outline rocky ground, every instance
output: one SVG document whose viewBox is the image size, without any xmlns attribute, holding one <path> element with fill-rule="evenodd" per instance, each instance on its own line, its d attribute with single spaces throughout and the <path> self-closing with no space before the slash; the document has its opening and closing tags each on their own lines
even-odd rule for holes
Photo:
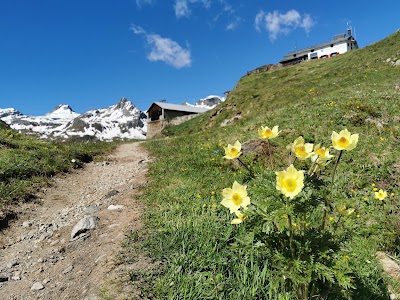
<svg viewBox="0 0 400 300">
<path fill-rule="evenodd" d="M 24 204 L 18 219 L 12 223 L 10 227 L 0 232 L 0 300 L 13 299 L 23 300 L 38 299 L 74 299 L 91 300 L 100 299 L 101 289 L 121 278 L 127 266 L 118 266 L 114 261 L 121 248 L 121 243 L 126 233 L 132 230 L 140 231 L 142 227 L 143 206 L 137 199 L 139 187 L 146 183 L 146 174 L 149 157 L 139 143 L 123 144 L 102 162 L 93 162 L 71 173 L 55 178 L 53 186 L 39 195 L 39 203 Z M 128 267 L 133 268 L 147 268 L 149 264 L 144 260 Z M 122 288 L 117 299 L 123 294 Z"/>
</svg>

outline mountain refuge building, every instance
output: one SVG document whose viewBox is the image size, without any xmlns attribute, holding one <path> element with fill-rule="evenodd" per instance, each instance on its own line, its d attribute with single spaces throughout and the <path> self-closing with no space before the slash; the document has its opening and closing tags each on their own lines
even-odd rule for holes
<svg viewBox="0 0 400 300">
<path fill-rule="evenodd" d="M 286 54 L 280 62 L 284 66 L 296 64 L 305 61 L 315 59 L 324 59 L 336 56 L 355 49 L 358 49 L 358 45 L 356 39 L 352 35 L 352 31 L 350 27 L 346 33 L 340 34 L 334 36 L 331 41 L 299 50 L 293 51 Z"/>
<path fill-rule="evenodd" d="M 195 107 L 184 105 L 173 104 L 164 102 L 153 102 L 147 112 L 148 121 L 147 128 L 147 138 L 151 138 L 160 133 L 162 129 L 169 125 L 177 125 L 194 117 L 199 114 L 204 113 L 210 109 L 205 108 Z"/>
</svg>

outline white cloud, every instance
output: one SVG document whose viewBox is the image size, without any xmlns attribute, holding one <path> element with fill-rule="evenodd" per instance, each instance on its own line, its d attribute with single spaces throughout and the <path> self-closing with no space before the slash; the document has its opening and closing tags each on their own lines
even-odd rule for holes
<svg viewBox="0 0 400 300">
<path fill-rule="evenodd" d="M 190 5 L 199 3 L 203 5 L 206 9 L 210 8 L 211 4 L 211 0 L 175 0 L 175 6 L 174 4 L 175 13 L 176 17 L 180 18 L 181 17 L 189 17 L 191 13 L 189 6 Z"/>
<path fill-rule="evenodd" d="M 176 17 L 187 17 L 190 15 L 190 11 L 188 5 L 187 0 L 176 0 L 174 8 L 175 8 L 175 13 Z"/>
<path fill-rule="evenodd" d="M 270 40 L 273 41 L 277 38 L 279 34 L 287 34 L 298 27 L 303 28 L 308 33 L 314 24 L 314 22 L 311 16 L 307 14 L 301 15 L 298 11 L 294 10 L 290 10 L 282 14 L 277 11 L 266 13 L 261 10 L 256 16 L 255 20 L 255 24 L 256 30 L 261 31 L 264 29 L 268 31 Z"/>
<path fill-rule="evenodd" d="M 233 20 L 227 24 L 226 29 L 227 30 L 235 30 L 239 25 L 241 21 L 241 18 L 237 16 L 235 16 Z"/>
<path fill-rule="evenodd" d="M 139 8 L 140 7 L 145 4 L 153 4 L 153 0 L 136 0 L 136 4 Z"/>
<path fill-rule="evenodd" d="M 162 61 L 178 69 L 191 66 L 191 54 L 189 49 L 182 48 L 179 44 L 171 39 L 162 37 L 160 35 L 152 33 L 147 33 L 144 29 L 139 26 L 134 25 L 130 28 L 134 33 L 140 35 L 144 35 L 148 44 L 150 51 L 146 57 L 151 61 Z"/>
</svg>

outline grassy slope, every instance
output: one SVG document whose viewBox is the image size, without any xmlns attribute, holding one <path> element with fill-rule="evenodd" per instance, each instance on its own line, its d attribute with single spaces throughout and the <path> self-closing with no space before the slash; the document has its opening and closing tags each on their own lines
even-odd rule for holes
<svg viewBox="0 0 400 300">
<path fill-rule="evenodd" d="M 81 167 L 83 163 L 92 160 L 95 156 L 110 150 L 116 145 L 113 143 L 58 143 L 48 142 L 20 134 L 0 123 L 0 211 L 13 210 L 13 206 L 19 202 L 31 199 L 37 190 L 48 183 L 47 179 L 59 172 L 66 172 L 72 168 Z M 0 222 L 5 215 L 0 213 Z"/>
<path fill-rule="evenodd" d="M 307 62 L 299 65 L 243 77 L 222 105 L 211 111 L 181 125 L 168 128 L 164 133 L 175 138 L 149 141 L 146 145 L 158 159 L 152 165 L 150 171 L 151 181 L 143 197 L 150 207 L 146 216 L 150 237 L 143 241 L 144 248 L 155 258 L 164 262 L 165 268 L 157 278 L 153 292 L 159 299 L 270 299 L 277 289 L 269 284 L 271 275 L 256 250 L 234 248 L 235 237 L 243 235 L 243 228 L 229 225 L 230 215 L 219 203 L 221 190 L 231 185 L 233 180 L 247 183 L 250 187 L 256 184 L 243 169 L 232 167 L 230 163 L 222 159 L 223 146 L 238 139 L 242 142 L 256 138 L 258 127 L 279 125 L 282 132 L 280 138 L 274 140 L 275 149 L 273 156 L 276 168 L 284 167 L 287 161 L 281 157 L 287 154 L 285 147 L 301 134 L 309 142 L 321 142 L 329 146 L 332 130 L 339 131 L 346 127 L 349 131 L 360 133 L 360 139 L 356 150 L 343 157 L 338 172 L 347 172 L 347 177 L 337 181 L 354 191 L 351 201 L 361 201 L 372 194 L 372 183 L 395 194 L 390 200 L 396 213 L 399 192 L 400 130 L 399 126 L 400 106 L 400 67 L 393 67 L 386 59 L 400 59 L 399 43 L 400 31 L 380 42 L 331 59 Z M 395 256 L 398 252 L 398 221 L 371 229 L 371 243 L 364 240 L 350 247 L 350 263 L 354 264 L 355 272 L 361 279 L 354 297 L 360 299 L 388 299 L 375 263 L 369 266 L 365 262 L 373 261 L 374 250 L 381 249 L 389 251 Z M 365 215 L 364 223 L 373 222 L 379 212 L 371 212 Z M 132 274 L 132 281 L 141 276 L 153 280 L 151 274 Z M 221 127 L 225 120 L 233 119 L 236 115 L 241 118 L 231 122 L 227 126 Z M 286 294 L 280 294 L 281 299 L 291 299 Z M 135 254 L 131 253 L 130 259 L 134 260 Z"/>
</svg>

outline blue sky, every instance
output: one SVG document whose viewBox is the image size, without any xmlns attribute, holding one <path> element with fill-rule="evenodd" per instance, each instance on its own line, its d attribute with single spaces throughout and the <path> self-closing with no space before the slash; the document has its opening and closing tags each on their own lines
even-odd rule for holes
<svg viewBox="0 0 400 300">
<path fill-rule="evenodd" d="M 329 41 L 333 35 L 346 32 L 348 23 L 353 27 L 359 46 L 364 47 L 388 36 L 400 28 L 400 0 L 372 1 L 361 5 L 354 1 L 332 1 L 324 2 L 291 0 L 283 1 L 249 0 L 245 1 L 225 0 L 0 0 L 0 108 L 14 107 L 25 114 L 41 115 L 51 111 L 57 104 L 68 104 L 79 113 L 92 109 L 110 106 L 118 102 L 122 97 L 126 97 L 142 110 L 146 110 L 153 101 L 166 100 L 171 103 L 192 102 L 210 95 L 220 95 L 232 89 L 246 72 L 265 64 L 276 63 L 289 51 Z"/>
</svg>

